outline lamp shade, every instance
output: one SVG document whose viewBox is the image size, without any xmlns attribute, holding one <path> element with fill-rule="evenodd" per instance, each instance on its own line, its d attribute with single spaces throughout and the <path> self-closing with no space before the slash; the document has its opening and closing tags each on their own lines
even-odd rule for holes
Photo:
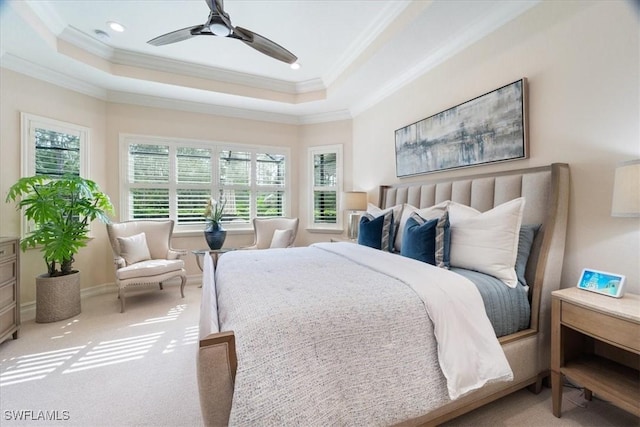
<svg viewBox="0 0 640 427">
<path fill-rule="evenodd" d="M 354 192 L 343 192 L 343 205 L 346 210 L 358 211 L 367 210 L 367 192 Z"/>
<path fill-rule="evenodd" d="M 615 175 L 612 205 L 612 211 L 611 215 L 617 217 L 640 217 L 640 160 L 624 162 L 619 164 L 615 171 Z"/>
</svg>

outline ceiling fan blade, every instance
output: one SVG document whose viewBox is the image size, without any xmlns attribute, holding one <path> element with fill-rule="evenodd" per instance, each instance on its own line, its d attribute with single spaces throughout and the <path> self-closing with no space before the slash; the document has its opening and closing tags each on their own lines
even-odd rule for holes
<svg viewBox="0 0 640 427">
<path fill-rule="evenodd" d="M 297 61 L 297 57 L 286 49 L 274 42 L 258 34 L 246 29 L 236 26 L 232 35 L 244 42 L 246 44 L 262 53 L 281 61 L 291 64 Z"/>
<path fill-rule="evenodd" d="M 159 46 L 173 43 L 185 40 L 199 34 L 204 27 L 203 25 L 198 25 L 189 27 L 174 31 L 157 37 L 146 42 L 155 46 Z"/>
<path fill-rule="evenodd" d="M 220 15 L 224 14 L 224 9 L 223 0 L 205 0 L 210 10 L 215 13 Z"/>
</svg>

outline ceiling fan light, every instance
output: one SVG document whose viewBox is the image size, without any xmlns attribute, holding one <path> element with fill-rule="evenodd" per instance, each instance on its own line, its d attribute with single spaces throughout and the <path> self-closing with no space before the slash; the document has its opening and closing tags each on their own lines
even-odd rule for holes
<svg viewBox="0 0 640 427">
<path fill-rule="evenodd" d="M 298 62 L 293 62 L 295 63 L 290 64 L 291 69 L 296 70 L 300 69 L 301 66 L 300 65 Z"/>
<path fill-rule="evenodd" d="M 209 28 L 212 33 L 217 36 L 224 37 L 226 37 L 230 35 L 231 31 L 224 23 L 221 19 L 217 18 L 219 19 L 215 19 L 210 23 Z"/>
</svg>

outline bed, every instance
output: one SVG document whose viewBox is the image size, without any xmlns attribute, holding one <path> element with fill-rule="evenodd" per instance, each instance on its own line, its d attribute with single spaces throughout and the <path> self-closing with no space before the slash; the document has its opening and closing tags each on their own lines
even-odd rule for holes
<svg viewBox="0 0 640 427">
<path fill-rule="evenodd" d="M 550 292 L 559 288 L 565 242 L 570 171 L 566 163 L 547 166 L 425 182 L 414 182 L 380 187 L 379 209 L 388 211 L 403 205 L 427 211 L 447 202 L 451 221 L 451 269 L 441 268 L 400 255 L 350 243 L 323 243 L 311 247 L 230 253 L 221 258 L 215 271 L 209 259 L 204 266 L 197 372 L 202 416 L 206 425 L 436 425 L 525 387 L 539 393 L 550 367 Z M 516 312 L 515 326 L 500 324 L 504 309 L 487 301 L 486 290 L 478 290 L 476 272 L 463 272 L 456 266 L 462 258 L 459 242 L 463 223 L 453 217 L 469 207 L 482 214 L 520 203 L 519 236 L 526 225 L 532 226 L 531 243 L 521 274 L 524 282 L 496 288 L 510 288 L 524 292 L 526 319 Z M 461 334 L 464 329 L 474 330 L 472 334 Z"/>
</svg>

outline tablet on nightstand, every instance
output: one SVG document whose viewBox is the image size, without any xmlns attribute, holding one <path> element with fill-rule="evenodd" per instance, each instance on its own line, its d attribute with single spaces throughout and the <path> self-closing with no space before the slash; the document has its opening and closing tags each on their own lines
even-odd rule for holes
<svg viewBox="0 0 640 427">
<path fill-rule="evenodd" d="M 623 297 L 624 291 L 625 276 L 617 274 L 584 268 L 582 272 L 580 279 L 577 286 L 578 288 L 617 298 Z"/>
</svg>

